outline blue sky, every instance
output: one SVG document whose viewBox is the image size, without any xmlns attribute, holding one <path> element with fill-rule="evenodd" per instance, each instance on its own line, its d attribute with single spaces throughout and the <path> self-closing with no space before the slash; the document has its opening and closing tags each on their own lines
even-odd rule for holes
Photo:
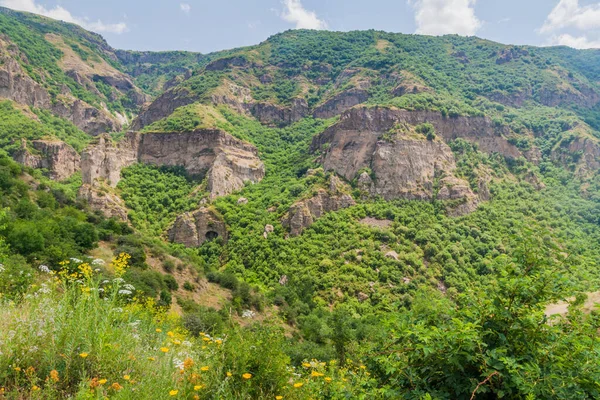
<svg viewBox="0 0 600 400">
<path fill-rule="evenodd" d="M 275 33 L 294 28 L 325 29 L 344 31 L 362 29 L 372 29 L 406 33 L 474 35 L 503 43 L 541 45 L 561 44 L 579 48 L 600 48 L 600 0 L 329 0 L 143 0 L 0 0 L 0 5 L 46 15 L 54 18 L 77 23 L 104 36 L 113 47 L 138 50 L 186 50 L 206 52 L 259 43 Z"/>
</svg>

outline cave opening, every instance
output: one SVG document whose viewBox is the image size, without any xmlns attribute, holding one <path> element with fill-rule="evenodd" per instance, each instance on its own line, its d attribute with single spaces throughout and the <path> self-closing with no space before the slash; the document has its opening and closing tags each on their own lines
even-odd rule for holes
<svg viewBox="0 0 600 400">
<path fill-rule="evenodd" d="M 208 240 L 212 240 L 216 239 L 219 235 L 217 232 L 213 231 L 207 231 L 205 235 L 206 239 Z"/>
</svg>

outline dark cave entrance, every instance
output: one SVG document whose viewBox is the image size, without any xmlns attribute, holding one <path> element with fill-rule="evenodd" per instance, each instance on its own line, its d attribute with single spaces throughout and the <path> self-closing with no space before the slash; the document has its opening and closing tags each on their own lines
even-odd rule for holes
<svg viewBox="0 0 600 400">
<path fill-rule="evenodd" d="M 219 235 L 217 232 L 213 231 L 207 231 L 205 235 L 206 239 L 208 240 L 212 240 L 216 239 Z"/>
</svg>

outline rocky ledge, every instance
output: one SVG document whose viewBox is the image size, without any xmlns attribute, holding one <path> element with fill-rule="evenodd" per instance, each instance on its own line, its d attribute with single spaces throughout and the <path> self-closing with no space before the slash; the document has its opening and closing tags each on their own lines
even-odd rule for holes
<svg viewBox="0 0 600 400">
<path fill-rule="evenodd" d="M 168 238 L 170 242 L 182 244 L 188 247 L 198 247 L 208 240 L 212 240 L 220 237 L 227 241 L 227 231 L 226 226 L 222 218 L 216 211 L 211 208 L 204 207 L 196 211 L 180 215 L 168 231 Z"/>
<path fill-rule="evenodd" d="M 289 210 L 283 218 L 282 222 L 283 226 L 289 228 L 291 236 L 297 236 L 301 234 L 303 230 L 311 225 L 319 218 L 327 212 L 335 211 L 355 205 L 355 201 L 349 194 L 350 188 L 334 175 L 331 175 L 328 191 L 324 188 L 318 189 L 317 194 L 310 198 L 299 201 L 292 205 Z"/>
<path fill-rule="evenodd" d="M 71 146 L 59 140 L 35 140 L 31 142 L 31 150 L 28 146 L 27 142 L 23 139 L 21 147 L 18 151 L 13 154 L 13 158 L 18 162 L 28 167 L 35 168 L 43 168 L 48 170 L 49 177 L 54 180 L 62 180 L 68 178 L 80 169 L 80 156 Z"/>
<path fill-rule="evenodd" d="M 233 137 L 224 131 L 216 130 L 201 130 L 184 133 L 145 133 L 129 132 L 121 142 L 115 145 L 108 136 L 100 136 L 96 143 L 87 148 L 82 155 L 82 173 L 83 183 L 92 185 L 99 180 L 104 180 L 114 188 L 120 180 L 120 173 L 123 168 L 139 162 L 159 166 L 181 166 L 191 175 L 202 177 L 207 176 L 208 189 L 212 198 L 226 195 L 242 188 L 246 181 L 254 183 L 260 181 L 264 176 L 264 165 L 258 157 L 256 147 Z"/>
<path fill-rule="evenodd" d="M 504 128 L 494 126 L 489 119 L 481 117 L 444 117 L 438 112 L 415 112 L 381 107 L 371 108 L 364 107 L 351 109 L 342 115 L 340 122 L 313 139 L 312 151 L 323 151 L 320 158 L 325 170 L 334 172 L 350 181 L 357 179 L 358 187 L 370 196 L 380 196 L 387 200 L 402 198 L 426 200 L 437 199 L 455 201 L 450 213 L 457 215 L 472 212 L 476 207 L 478 199 L 466 181 L 455 176 L 456 168 L 454 154 L 445 141 L 460 138 L 474 142 L 484 151 L 501 153 L 507 157 L 517 157 L 522 154 L 502 136 Z M 427 122 L 434 126 L 437 137 L 428 139 L 415 131 L 415 127 Z"/>
</svg>

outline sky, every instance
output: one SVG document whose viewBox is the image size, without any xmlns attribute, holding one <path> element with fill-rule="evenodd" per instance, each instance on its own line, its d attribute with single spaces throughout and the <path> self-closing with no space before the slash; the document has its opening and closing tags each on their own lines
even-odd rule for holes
<svg viewBox="0 0 600 400">
<path fill-rule="evenodd" d="M 204 53 L 260 43 L 273 34 L 294 28 L 321 29 L 340 31 L 372 29 L 394 32 L 434 35 L 452 34 L 473 35 L 507 44 L 524 44 L 541 46 L 565 45 L 577 48 L 600 48 L 600 0 L 310 0 L 58 0 L 0 0 L 0 5 L 18 10 L 33 12 L 80 25 L 89 30 L 102 34 L 114 48 L 134 50 L 186 50 Z"/>
</svg>

